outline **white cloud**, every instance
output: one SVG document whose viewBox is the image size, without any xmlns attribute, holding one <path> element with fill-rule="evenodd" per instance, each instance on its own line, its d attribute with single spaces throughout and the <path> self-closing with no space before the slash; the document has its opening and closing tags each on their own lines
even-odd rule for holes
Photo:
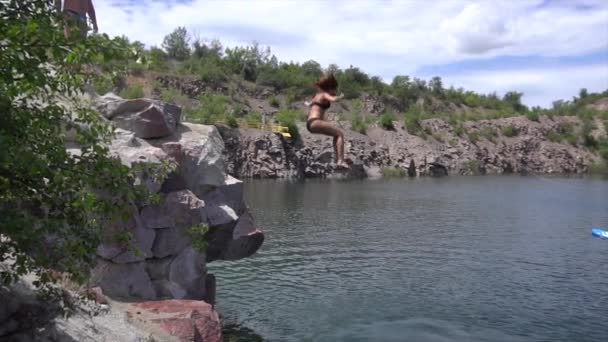
<svg viewBox="0 0 608 342">
<path fill-rule="evenodd" d="M 586 88 L 591 92 L 600 92 L 608 89 L 608 64 L 596 64 L 592 65 L 572 67 L 559 69 L 547 68 L 535 68 L 514 70 L 482 71 L 452 75 L 443 79 L 445 85 L 459 85 L 466 89 L 481 92 L 487 92 L 487 89 L 493 89 L 501 96 L 508 91 L 514 90 L 525 93 L 521 101 L 531 106 L 550 107 L 553 101 L 559 99 L 571 100 L 572 96 L 576 96 L 581 88 Z"/>
<path fill-rule="evenodd" d="M 444 64 L 475 58 L 493 58 L 499 56 L 577 56 L 608 48 L 608 3 L 600 1 L 552 1 L 547 4 L 540 0 L 498 2 L 457 0 L 429 1 L 405 0 L 383 1 L 298 1 L 294 0 L 216 1 L 197 0 L 172 4 L 168 1 L 95 0 L 100 29 L 112 35 L 125 35 L 150 45 L 160 45 L 164 36 L 178 26 L 183 26 L 202 37 L 219 39 L 227 46 L 244 45 L 256 40 L 265 45 L 269 45 L 280 60 L 301 62 L 313 59 L 324 65 L 335 63 L 343 67 L 354 65 L 369 73 L 391 78 L 397 74 L 415 74 L 423 66 Z M 490 92 L 496 84 L 489 79 L 483 91 Z M 590 75 L 589 83 L 600 83 L 597 76 Z M 592 10 L 575 9 L 576 7 L 595 6 Z M 521 89 L 514 83 L 514 89 Z"/>
</svg>

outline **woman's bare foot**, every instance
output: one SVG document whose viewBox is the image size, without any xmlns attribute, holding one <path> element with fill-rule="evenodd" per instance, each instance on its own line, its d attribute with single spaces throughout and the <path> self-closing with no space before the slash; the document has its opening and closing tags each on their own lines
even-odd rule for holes
<svg viewBox="0 0 608 342">
<path fill-rule="evenodd" d="M 340 169 L 350 169 L 350 165 L 343 160 L 336 162 L 336 167 Z"/>
</svg>

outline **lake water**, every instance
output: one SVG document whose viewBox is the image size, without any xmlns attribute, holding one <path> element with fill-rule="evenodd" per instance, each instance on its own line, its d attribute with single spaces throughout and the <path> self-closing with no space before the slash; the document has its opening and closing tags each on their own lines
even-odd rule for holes
<svg viewBox="0 0 608 342">
<path fill-rule="evenodd" d="M 236 323 L 241 330 L 241 341 L 255 340 L 258 335 L 269 341 L 608 341 L 608 241 L 591 236 L 591 227 L 608 227 L 608 181 L 600 179 L 501 176 L 497 177 L 461 177 L 352 181 L 252 181 L 246 184 L 246 198 L 259 226 L 265 230 L 266 242 L 254 257 L 233 262 L 214 262 L 208 266 L 218 279 L 217 308 L 226 323 Z"/>
</svg>

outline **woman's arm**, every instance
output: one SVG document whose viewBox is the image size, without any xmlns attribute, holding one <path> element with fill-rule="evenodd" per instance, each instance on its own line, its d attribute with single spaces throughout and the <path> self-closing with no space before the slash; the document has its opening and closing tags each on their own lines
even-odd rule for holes
<svg viewBox="0 0 608 342">
<path fill-rule="evenodd" d="M 333 96 L 328 94 L 323 94 L 324 98 L 331 102 L 335 102 L 340 100 L 345 97 L 343 93 L 337 96 Z"/>
</svg>

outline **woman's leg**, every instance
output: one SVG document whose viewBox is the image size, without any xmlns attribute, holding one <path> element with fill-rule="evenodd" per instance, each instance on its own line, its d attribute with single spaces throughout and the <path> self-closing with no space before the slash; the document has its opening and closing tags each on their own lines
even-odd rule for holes
<svg viewBox="0 0 608 342">
<path fill-rule="evenodd" d="M 341 166 L 345 166 L 348 167 L 344 160 L 344 137 L 342 131 L 338 129 L 331 124 L 325 121 L 321 120 L 315 120 L 310 123 L 310 128 L 312 133 L 324 134 L 325 135 L 333 136 L 334 149 L 336 154 L 337 164 Z"/>
</svg>

